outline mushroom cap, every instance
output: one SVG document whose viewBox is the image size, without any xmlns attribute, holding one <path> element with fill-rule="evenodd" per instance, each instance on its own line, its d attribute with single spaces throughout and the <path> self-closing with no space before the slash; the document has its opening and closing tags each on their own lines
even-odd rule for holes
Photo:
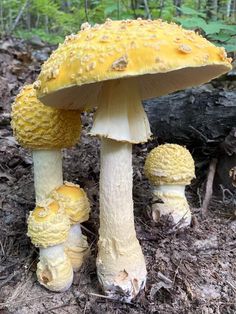
<svg viewBox="0 0 236 314">
<path fill-rule="evenodd" d="M 165 144 L 157 147 L 152 150 L 148 155 L 145 162 L 144 170 L 145 174 L 149 180 L 153 185 L 177 185 L 175 184 L 185 185 L 190 184 L 191 180 L 195 177 L 195 170 L 194 161 L 189 151 L 185 148 L 179 145 L 175 144 Z"/>
<path fill-rule="evenodd" d="M 52 191 L 50 195 L 51 198 L 54 199 L 59 202 L 60 205 L 64 207 L 66 213 L 69 217 L 72 224 L 77 223 L 81 223 L 88 220 L 89 218 L 90 209 L 90 205 L 85 191 L 78 185 L 69 182 L 65 182 L 64 185 L 61 186 Z"/>
<path fill-rule="evenodd" d="M 60 244 L 66 241 L 69 232 L 70 226 L 70 221 L 64 210 L 56 200 L 49 199 L 44 202 L 39 204 L 32 212 L 31 210 L 28 220 L 28 231 L 27 235 L 31 238 L 31 242 L 36 246 L 45 248 L 59 244 Z"/>
<path fill-rule="evenodd" d="M 83 24 L 80 31 L 75 35 L 68 36 L 65 41 L 50 57 L 44 64 L 35 86 L 39 98 L 47 105 L 62 108 L 78 109 L 85 106 L 96 106 L 98 94 L 104 81 L 132 77 L 138 77 L 138 84 L 142 100 L 167 94 L 184 88 L 201 84 L 210 80 L 230 70 L 231 66 L 231 59 L 227 58 L 224 48 L 217 47 L 201 36 L 190 30 L 186 30 L 176 24 L 164 22 L 160 20 L 145 20 L 139 19 L 134 20 L 113 21 L 108 20 L 103 24 L 92 27 L 87 23 Z"/>
<path fill-rule="evenodd" d="M 11 123 L 14 134 L 20 144 L 24 147 L 32 149 L 59 149 L 74 146 L 80 136 L 81 128 L 81 120 L 79 111 L 71 110 L 61 110 L 48 107 L 41 103 L 36 97 L 36 92 L 32 85 L 26 85 L 20 92 L 16 98 L 12 108 L 12 121 Z"/>
</svg>

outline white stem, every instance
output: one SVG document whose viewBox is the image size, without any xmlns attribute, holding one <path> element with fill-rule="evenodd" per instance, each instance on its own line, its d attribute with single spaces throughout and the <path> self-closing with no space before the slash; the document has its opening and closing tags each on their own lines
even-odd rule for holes
<svg viewBox="0 0 236 314">
<path fill-rule="evenodd" d="M 185 185 L 162 185 L 153 187 L 153 199 L 154 203 L 152 206 L 152 214 L 154 221 L 158 221 L 162 215 L 169 215 L 171 216 L 176 227 L 180 228 L 185 227 L 190 225 L 191 221 L 191 213 L 185 194 Z"/>
<path fill-rule="evenodd" d="M 40 283 L 41 284 L 50 290 L 55 291 L 61 291 L 59 292 L 65 291 L 70 288 L 73 280 L 73 271 L 72 266 L 69 259 L 65 253 L 63 244 L 58 245 L 46 248 L 40 248 L 39 262 L 37 265 L 37 276 Z"/>
<path fill-rule="evenodd" d="M 98 278 L 102 285 L 105 292 L 112 297 L 130 301 L 144 286 L 146 279 L 146 268 L 143 254 L 136 236 L 134 225 L 133 205 L 132 194 L 132 146 L 128 143 L 123 143 L 107 139 L 102 139 L 101 144 L 101 159 L 100 182 L 100 212 L 99 247 L 97 261 L 97 266 Z"/>
<path fill-rule="evenodd" d="M 185 197 L 185 185 L 161 185 L 159 186 L 155 186 L 153 189 L 155 195 L 155 192 L 169 193 L 177 195 L 184 197 Z"/>
<path fill-rule="evenodd" d="M 57 259 L 59 257 L 64 256 L 64 249 L 62 244 L 58 244 L 60 245 L 57 245 L 45 248 L 40 247 L 39 249 L 40 259 L 42 258 L 53 259 Z"/>
<path fill-rule="evenodd" d="M 91 135 L 96 135 L 122 142 L 137 143 L 145 142 L 149 139 L 151 134 L 150 127 L 147 116 L 142 105 L 140 93 L 140 88 L 136 79 L 127 79 L 107 81 L 103 85 L 98 100 L 98 109 L 97 109 L 94 121 L 93 126 L 90 132 Z"/>
<path fill-rule="evenodd" d="M 79 224 L 75 224 L 71 226 L 68 236 L 67 241 L 68 242 L 72 244 L 74 244 L 78 243 L 78 240 L 82 237 L 82 233 L 80 224 L 78 223 Z"/>
<path fill-rule="evenodd" d="M 36 199 L 36 204 L 44 200 L 52 190 L 59 186 L 63 184 L 62 163 L 62 154 L 61 150 L 34 150 L 32 153 L 33 157 L 34 171 L 34 180 Z"/>
<path fill-rule="evenodd" d="M 79 223 L 72 225 L 69 232 L 68 237 L 65 243 L 64 242 L 64 247 L 65 251 L 71 262 L 74 271 L 78 271 L 83 263 L 84 259 L 87 255 L 89 251 L 87 240 L 87 238 L 82 234 L 81 227 Z"/>
</svg>

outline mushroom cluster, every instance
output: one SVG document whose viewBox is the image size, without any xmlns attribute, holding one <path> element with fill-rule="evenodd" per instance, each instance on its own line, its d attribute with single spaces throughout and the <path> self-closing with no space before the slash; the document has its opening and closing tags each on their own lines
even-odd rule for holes
<svg viewBox="0 0 236 314">
<path fill-rule="evenodd" d="M 63 291 L 69 288 L 72 282 L 73 276 L 73 271 L 79 270 L 85 257 L 88 252 L 88 245 L 86 237 L 81 233 L 80 223 L 89 219 L 90 206 L 85 191 L 78 186 L 71 183 L 67 183 L 63 184 L 62 161 L 62 148 L 73 146 L 79 139 L 81 128 L 80 112 L 72 110 L 68 111 L 47 107 L 38 100 L 33 85 L 27 85 L 20 92 L 16 98 L 12 108 L 12 128 L 15 136 L 19 143 L 24 147 L 32 150 L 34 168 L 34 179 L 36 199 L 36 208 L 30 214 L 28 221 L 28 235 L 35 246 L 39 247 L 39 262 L 37 266 L 37 275 L 39 282 L 50 290 L 57 291 Z"/>
<path fill-rule="evenodd" d="M 87 221 L 89 218 L 90 209 L 90 205 L 86 194 L 84 190 L 78 185 L 69 182 L 65 182 L 63 185 L 53 190 L 49 196 L 50 197 L 55 200 L 64 208 L 66 213 L 70 220 L 71 227 L 67 238 L 64 244 L 64 248 L 66 253 L 69 257 L 74 271 L 78 271 L 80 268 L 86 255 L 88 254 L 88 245 L 86 237 L 82 233 L 80 223 Z"/>
<path fill-rule="evenodd" d="M 151 135 L 149 123 L 141 102 L 142 100 L 167 94 L 184 88 L 201 84 L 210 80 L 230 70 L 231 66 L 224 49 L 217 47 L 193 31 L 185 30 L 173 23 L 167 23 L 160 20 L 138 20 L 115 21 L 107 20 L 104 24 L 91 27 L 88 23 L 83 24 L 78 34 L 68 36 L 63 44 L 58 47 L 44 64 L 38 79 L 34 85 L 38 97 L 45 105 L 66 110 L 82 110 L 86 108 L 98 107 L 90 134 L 99 137 L 101 141 L 100 198 L 100 222 L 97 264 L 97 274 L 103 289 L 110 297 L 130 301 L 145 285 L 147 272 L 144 257 L 135 233 L 132 192 L 132 144 L 147 142 Z"/>
<path fill-rule="evenodd" d="M 192 31 L 185 30 L 173 23 L 169 24 L 160 20 L 155 21 L 138 19 L 137 20 L 117 21 L 107 20 L 104 24 L 91 27 L 88 23 L 84 24 L 78 34 L 67 37 L 65 41 L 51 56 L 44 64 L 35 86 L 39 99 L 46 105 L 66 109 L 75 109 L 80 110 L 85 107 L 97 107 L 94 123 L 90 133 L 101 138 L 100 200 L 100 224 L 97 263 L 97 271 L 99 280 L 104 290 L 109 296 L 130 301 L 144 287 L 146 279 L 146 268 L 144 258 L 136 236 L 134 225 L 132 191 L 132 144 L 145 142 L 149 139 L 151 134 L 148 120 L 141 103 L 142 100 L 163 95 L 181 89 L 206 82 L 232 69 L 229 61 L 223 48 L 216 47 L 205 39 Z"/>
<path fill-rule="evenodd" d="M 45 200 L 37 205 L 35 209 L 30 214 L 28 220 L 28 235 L 35 246 L 39 248 L 39 262 L 37 265 L 37 275 L 39 282 L 50 290 L 55 291 L 66 291 L 70 286 L 73 279 L 73 271 L 78 271 L 89 251 L 87 238 L 82 234 L 80 224 L 88 219 L 90 208 L 87 196 L 83 189 L 77 185 L 69 183 L 65 184 L 53 190 Z"/>
<path fill-rule="evenodd" d="M 39 261 L 37 265 L 37 277 L 40 284 L 53 291 L 65 291 L 71 286 L 73 278 L 73 269 L 69 257 L 65 254 L 64 245 L 69 233 L 70 225 L 69 217 L 66 215 L 64 210 L 58 202 L 49 199 L 38 205 L 30 214 L 28 220 L 28 235 L 31 239 L 32 243 L 37 247 L 39 247 Z"/>
<path fill-rule="evenodd" d="M 161 216 L 166 215 L 170 215 L 173 219 L 173 223 L 178 227 L 185 227 L 190 225 L 191 221 L 191 213 L 185 194 L 185 186 L 188 185 L 195 176 L 195 172 L 194 161 L 189 151 L 185 148 L 176 144 L 165 144 L 153 149 L 149 154 L 146 159 L 144 170 L 146 175 L 153 187 L 153 197 L 152 214 L 154 221 L 158 221 Z"/>
</svg>

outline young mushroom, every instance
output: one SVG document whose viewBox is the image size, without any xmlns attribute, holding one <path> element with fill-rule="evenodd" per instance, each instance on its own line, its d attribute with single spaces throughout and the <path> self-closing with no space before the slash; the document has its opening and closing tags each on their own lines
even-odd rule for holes
<svg viewBox="0 0 236 314">
<path fill-rule="evenodd" d="M 63 208 L 59 204 L 59 203 L 53 200 L 47 199 L 36 207 L 30 214 L 28 220 L 28 235 L 31 239 L 32 243 L 37 247 L 39 247 L 40 255 L 39 261 L 37 265 L 37 277 L 40 284 L 52 291 L 62 292 L 70 288 L 73 278 L 73 269 L 70 260 L 64 251 L 64 243 L 67 239 L 70 227 L 70 221 Z"/>
<path fill-rule="evenodd" d="M 191 222 L 191 213 L 185 194 L 185 186 L 188 185 L 195 176 L 195 172 L 194 161 L 189 151 L 185 148 L 176 144 L 165 144 L 151 150 L 146 159 L 144 170 L 146 175 L 153 187 L 153 197 L 152 214 L 154 221 L 159 221 L 159 218 L 164 215 L 169 215 L 173 218 L 173 222 L 178 228 L 189 226 Z"/>
<path fill-rule="evenodd" d="M 88 23 L 84 24 L 78 34 L 69 36 L 44 64 L 36 85 L 37 94 L 43 103 L 50 106 L 67 109 L 80 109 L 87 105 L 91 107 L 98 106 L 91 134 L 101 137 L 100 205 L 100 223 L 97 264 L 98 277 L 105 292 L 111 297 L 129 301 L 144 287 L 146 279 L 146 268 L 142 251 L 136 236 L 134 225 L 132 191 L 132 144 L 146 142 L 150 137 L 149 123 L 141 103 L 143 99 L 151 98 L 167 94 L 187 87 L 204 83 L 230 70 L 231 66 L 224 49 L 217 47 L 192 31 L 185 30 L 173 23 L 169 24 L 160 20 L 155 21 L 138 19 L 139 20 L 115 21 L 107 20 L 104 24 L 91 27 Z"/>
<path fill-rule="evenodd" d="M 66 182 L 62 185 L 51 192 L 50 197 L 55 200 L 64 208 L 67 215 L 70 219 L 71 227 L 67 239 L 64 244 L 64 248 L 66 253 L 70 259 L 74 271 L 78 271 L 82 264 L 85 257 L 87 256 L 89 249 L 86 236 L 82 234 L 80 223 L 88 220 L 89 216 L 90 209 L 90 205 L 86 194 L 84 190 L 78 185 L 72 183 Z"/>
<path fill-rule="evenodd" d="M 36 98 L 36 92 L 32 85 L 26 85 L 20 92 L 16 98 L 12 108 L 12 121 L 11 123 L 14 135 L 22 147 L 31 149 L 32 153 L 34 168 L 34 180 L 36 199 L 36 203 L 42 202 L 53 189 L 63 184 L 62 161 L 62 154 L 61 149 L 74 146 L 80 136 L 81 126 L 80 111 L 60 110 L 53 108 L 47 107 Z"/>
</svg>

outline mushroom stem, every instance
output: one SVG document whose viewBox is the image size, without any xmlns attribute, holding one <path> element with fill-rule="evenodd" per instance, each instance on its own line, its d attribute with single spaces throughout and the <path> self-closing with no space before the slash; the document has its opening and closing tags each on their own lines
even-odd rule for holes
<svg viewBox="0 0 236 314">
<path fill-rule="evenodd" d="M 50 290 L 63 292 L 70 288 L 73 280 L 73 272 L 71 264 L 69 259 L 65 253 L 63 244 L 57 245 L 45 248 L 40 248 L 40 260 L 37 266 L 37 276 L 40 283 L 41 284 Z"/>
<path fill-rule="evenodd" d="M 100 182 L 100 222 L 97 265 L 97 271 L 99 280 L 105 292 L 112 297 L 130 301 L 140 290 L 144 286 L 146 279 L 146 269 L 144 257 L 139 243 L 136 237 L 134 222 L 132 192 L 132 145 L 129 143 L 124 143 L 108 139 L 102 138 L 101 143 L 101 159 Z"/>
<path fill-rule="evenodd" d="M 139 143 L 147 142 L 151 135 L 150 127 L 147 116 L 142 105 L 140 93 L 140 87 L 136 78 L 125 78 L 127 79 L 108 81 L 103 84 L 98 100 L 98 107 L 96 113 L 94 122 L 90 134 L 93 135 L 112 139 L 120 142 Z"/>
<path fill-rule="evenodd" d="M 89 249 L 87 239 L 82 233 L 80 223 L 79 223 L 72 225 L 69 231 L 68 237 L 65 243 L 64 244 L 64 248 L 67 255 L 69 257 L 74 271 L 78 271 L 80 268 L 82 264 L 84 259 L 87 255 L 89 251 Z"/>
<path fill-rule="evenodd" d="M 185 185 L 166 185 L 155 186 L 153 189 L 153 196 L 152 215 L 155 222 L 159 221 L 160 217 L 164 215 L 171 215 L 174 224 L 178 225 L 178 227 L 185 227 L 190 225 L 191 221 L 191 213 L 185 194 Z"/>
<path fill-rule="evenodd" d="M 62 163 L 62 154 L 61 150 L 55 150 L 33 150 L 32 154 L 33 158 L 34 170 L 34 180 L 36 199 L 36 204 L 43 201 L 49 194 L 52 190 L 59 186 L 63 184 Z"/>
</svg>

